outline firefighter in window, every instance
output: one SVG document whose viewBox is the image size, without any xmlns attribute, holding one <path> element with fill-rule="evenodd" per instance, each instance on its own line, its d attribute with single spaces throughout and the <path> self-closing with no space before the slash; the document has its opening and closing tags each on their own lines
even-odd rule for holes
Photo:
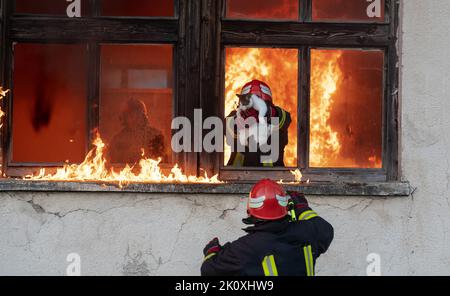
<svg viewBox="0 0 450 296">
<path fill-rule="evenodd" d="M 334 237 L 333 227 L 310 208 L 304 195 L 297 192 L 285 192 L 281 186 L 272 180 L 264 179 L 257 183 L 253 188 L 248 199 L 247 206 L 248 217 L 242 220 L 246 225 L 253 225 L 243 230 L 248 234 L 235 241 L 222 246 L 216 238 L 206 245 L 203 251 L 205 257 L 201 269 L 201 275 L 206 276 L 314 276 L 315 272 L 316 261 L 319 256 L 327 251 Z"/>
<path fill-rule="evenodd" d="M 146 106 L 144 102 L 138 99 L 131 98 L 125 102 L 120 115 L 120 121 L 122 126 L 113 137 L 109 146 L 108 155 L 111 163 L 128 164 L 136 164 L 143 156 L 143 149 L 146 157 L 157 159 L 161 158 L 163 162 L 167 162 L 167 155 L 165 152 L 165 140 L 161 131 L 151 126 Z"/>
<path fill-rule="evenodd" d="M 244 85 L 240 94 L 238 94 L 239 100 L 239 106 L 227 116 L 226 121 L 227 135 L 226 139 L 227 145 L 232 146 L 232 153 L 227 165 L 235 167 L 284 167 L 284 152 L 285 148 L 288 143 L 288 129 L 291 123 L 290 113 L 273 104 L 271 89 L 266 83 L 258 80 L 254 80 Z M 245 133 L 245 129 L 249 127 L 241 123 L 252 117 L 259 123 L 264 120 L 271 128 L 269 128 L 267 134 L 260 137 L 252 137 L 242 140 L 240 136 Z M 271 123 L 274 117 L 278 119 L 278 124 L 275 128 L 277 129 L 279 137 L 277 158 L 264 162 L 262 156 L 271 154 L 269 152 L 264 152 L 260 149 L 262 144 L 270 144 L 272 139 L 271 135 L 274 127 Z M 238 140 L 245 149 L 238 150 Z M 252 150 L 251 147 L 257 147 L 257 149 Z M 260 130 L 257 135 L 261 135 Z"/>
</svg>

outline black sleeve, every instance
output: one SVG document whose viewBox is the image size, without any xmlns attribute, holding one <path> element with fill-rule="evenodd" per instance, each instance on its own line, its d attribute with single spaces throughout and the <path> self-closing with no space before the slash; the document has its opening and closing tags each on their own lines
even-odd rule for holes
<svg viewBox="0 0 450 296">
<path fill-rule="evenodd" d="M 317 246 L 318 255 L 325 253 L 328 249 L 334 237 L 334 229 L 331 224 L 324 219 L 320 217 L 315 218 L 310 221 L 314 223 L 316 228 Z"/>
<path fill-rule="evenodd" d="M 334 237 L 334 229 L 331 224 L 321 217 L 314 211 L 309 207 L 294 210 L 296 214 L 300 223 L 305 223 L 310 225 L 311 227 L 309 231 L 310 236 L 312 239 L 311 243 L 314 243 L 317 249 L 317 257 L 326 252 L 328 249 Z M 310 219 L 307 218 L 310 217 Z"/>
<path fill-rule="evenodd" d="M 208 255 L 205 259 L 201 267 L 201 276 L 237 276 L 241 274 L 242 267 L 241 262 L 234 249 L 232 243 L 226 243 L 222 248 L 222 250 L 208 258 Z"/>
</svg>

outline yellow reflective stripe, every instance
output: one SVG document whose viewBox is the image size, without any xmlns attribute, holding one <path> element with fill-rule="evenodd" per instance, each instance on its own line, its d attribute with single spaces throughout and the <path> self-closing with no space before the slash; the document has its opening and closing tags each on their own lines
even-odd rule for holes
<svg viewBox="0 0 450 296">
<path fill-rule="evenodd" d="M 280 107 L 280 109 L 282 113 L 282 117 L 279 124 L 279 129 L 280 129 L 284 126 L 286 119 L 287 115 L 286 117 L 286 112 L 282 109 Z"/>
<path fill-rule="evenodd" d="M 263 162 L 263 166 L 266 167 L 273 167 L 273 163 L 270 161 L 266 161 L 268 162 Z"/>
<path fill-rule="evenodd" d="M 269 255 L 271 256 L 265 256 L 262 262 L 262 265 L 265 277 L 266 276 L 278 276 L 278 273 L 273 255 Z"/>
<path fill-rule="evenodd" d="M 291 219 L 292 221 L 296 221 L 297 220 L 296 217 L 295 210 L 291 210 L 290 213 Z"/>
<path fill-rule="evenodd" d="M 203 262 L 204 262 L 212 257 L 216 255 L 216 253 L 212 253 L 208 255 L 204 258 Z"/>
<path fill-rule="evenodd" d="M 238 167 L 239 167 L 243 166 L 245 158 L 244 155 L 238 152 L 237 154 L 236 152 L 236 156 L 234 160 L 233 161 L 233 166 Z"/>
<path fill-rule="evenodd" d="M 312 252 L 312 248 L 310 244 L 308 247 L 308 251 L 310 263 L 309 266 L 310 264 L 311 269 L 310 271 L 312 276 L 316 275 L 314 273 L 314 264 Z"/>
<path fill-rule="evenodd" d="M 309 217 L 310 215 L 316 217 L 317 215 L 317 213 L 311 210 L 307 210 L 309 211 L 306 211 L 299 215 L 299 216 L 298 220 L 308 220 L 312 218 L 314 217 Z M 307 218 L 309 219 L 306 219 Z"/>
<path fill-rule="evenodd" d="M 266 276 L 270 276 L 269 268 L 267 262 L 267 258 L 268 258 L 267 256 L 263 258 L 262 264 L 265 277 Z"/>
<path fill-rule="evenodd" d="M 308 245 L 303 247 L 305 263 L 306 268 L 307 276 L 314 276 L 314 264 L 311 245 Z"/>
<path fill-rule="evenodd" d="M 319 217 L 318 216 L 314 211 L 313 213 L 311 213 L 308 215 L 304 217 L 303 216 L 303 220 L 304 220 L 306 221 L 311 219 L 315 217 Z"/>
</svg>

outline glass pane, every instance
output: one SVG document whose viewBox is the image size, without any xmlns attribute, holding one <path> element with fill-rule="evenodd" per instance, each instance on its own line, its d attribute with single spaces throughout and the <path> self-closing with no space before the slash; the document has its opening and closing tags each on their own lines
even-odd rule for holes
<svg viewBox="0 0 450 296">
<path fill-rule="evenodd" d="M 169 17 L 174 16 L 174 0 L 101 0 L 102 15 L 109 16 L 136 16 L 159 17 Z"/>
<path fill-rule="evenodd" d="M 357 50 L 312 50 L 311 59 L 310 154 L 310 167 L 364 168 L 382 168 L 382 113 L 384 52 L 376 50 L 371 51 Z"/>
<path fill-rule="evenodd" d="M 289 127 L 288 134 L 289 141 L 285 149 L 284 156 L 285 165 L 290 167 L 297 166 L 297 101 L 298 79 L 298 49 L 251 48 L 226 48 L 225 105 L 225 116 L 228 116 L 237 107 L 237 99 L 236 94 L 240 93 L 243 86 L 248 82 L 254 79 L 260 80 L 268 84 L 272 91 L 273 103 L 278 106 L 289 112 L 291 116 L 292 122 Z M 224 158 L 226 165 L 231 155 L 230 146 L 225 145 Z"/>
<path fill-rule="evenodd" d="M 30 44 L 17 44 L 14 48 L 13 131 L 13 143 L 12 158 L 14 162 L 79 162 L 84 160 L 86 144 L 86 92 L 87 52 L 86 46 L 80 45 L 52 45 Z"/>
<path fill-rule="evenodd" d="M 173 100 L 173 47 L 169 45 L 101 45 L 101 79 L 100 102 L 100 132 L 102 137 L 109 146 L 108 153 L 111 163 L 133 164 L 141 158 L 143 149 L 146 156 L 154 159 L 161 158 L 166 163 L 171 161 L 172 152 L 171 147 L 171 128 Z"/>
<path fill-rule="evenodd" d="M 334 21 L 338 20 L 347 21 L 354 21 L 383 22 L 384 20 L 385 0 L 351 0 L 313 0 L 312 16 L 313 20 Z"/>
<path fill-rule="evenodd" d="M 38 14 L 61 15 L 67 15 L 67 9 L 72 3 L 62 0 L 41 0 L 37 1 L 23 0 L 15 0 L 15 9 L 16 13 Z M 81 16 L 86 16 L 88 13 L 88 0 L 81 0 L 80 5 L 81 3 Z"/>
<path fill-rule="evenodd" d="M 291 20 L 299 20 L 299 0 L 248 0 L 244 1 L 240 0 L 228 0 L 226 3 L 227 7 L 226 12 L 226 16 L 231 18 L 252 19 L 268 19 Z"/>
</svg>

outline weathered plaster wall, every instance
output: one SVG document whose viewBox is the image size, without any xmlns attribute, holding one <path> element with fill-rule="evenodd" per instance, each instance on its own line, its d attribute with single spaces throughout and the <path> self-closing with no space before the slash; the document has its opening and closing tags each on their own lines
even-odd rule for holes
<svg viewBox="0 0 450 296">
<path fill-rule="evenodd" d="M 450 133 L 450 101 L 447 95 L 450 91 L 450 38 L 447 34 L 450 23 L 450 2 L 435 0 L 408 0 L 404 1 L 402 44 L 402 151 L 402 175 L 416 190 L 410 198 L 349 198 L 311 197 L 310 202 L 317 211 L 335 226 L 335 239 L 328 253 L 319 259 L 317 269 L 318 275 L 364 275 L 366 270 L 366 257 L 370 252 L 380 253 L 382 262 L 382 273 L 386 275 L 450 275 Z M 82 261 L 82 273 L 86 275 L 186 275 L 199 274 L 203 246 L 212 237 L 219 236 L 222 241 L 233 240 L 242 234 L 240 220 L 245 212 L 244 196 L 117 194 L 60 194 L 0 193 L 0 275 L 41 275 L 64 275 L 67 264 L 66 255 L 72 252 L 80 253 Z"/>
</svg>

